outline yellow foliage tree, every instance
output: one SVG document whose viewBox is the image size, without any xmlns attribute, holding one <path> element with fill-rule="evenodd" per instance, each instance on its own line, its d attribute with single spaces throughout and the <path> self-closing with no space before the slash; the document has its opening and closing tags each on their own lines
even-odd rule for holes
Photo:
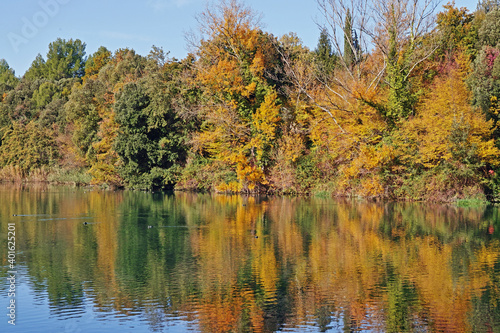
<svg viewBox="0 0 500 333">
<path fill-rule="evenodd" d="M 280 118 L 280 103 L 276 91 L 268 82 L 264 74 L 266 69 L 271 66 L 273 47 L 271 37 L 263 33 L 258 27 L 253 12 L 236 1 L 222 1 L 215 11 L 207 8 L 200 18 L 203 37 L 198 48 L 198 79 L 202 86 L 205 101 L 199 115 L 203 121 L 202 130 L 194 135 L 193 142 L 196 149 L 210 153 L 213 158 L 223 161 L 235 169 L 238 179 L 238 186 L 223 183 L 216 188 L 222 191 L 229 190 L 246 190 L 253 191 L 261 185 L 267 184 L 265 168 L 269 162 L 269 152 L 274 143 Z"/>
<path fill-rule="evenodd" d="M 99 113 L 102 120 L 99 124 L 99 129 L 98 136 L 101 140 L 93 144 L 93 147 L 96 154 L 95 160 L 92 164 L 91 168 L 88 172 L 93 176 L 92 183 L 95 184 L 100 184 L 105 183 L 114 186 L 121 186 L 122 180 L 118 175 L 116 168 L 119 158 L 113 147 L 113 143 L 116 138 L 119 127 L 115 120 L 115 114 L 111 109 L 111 103 L 115 102 L 113 96 L 108 94 L 109 103 L 107 102 L 108 105 L 104 106 Z"/>
<path fill-rule="evenodd" d="M 380 102 L 384 94 L 377 88 L 369 88 L 369 75 L 364 80 L 350 81 L 355 96 L 345 98 L 332 94 L 324 89 L 311 92 L 318 106 L 313 112 L 310 136 L 317 152 L 329 159 L 330 166 L 334 171 L 337 182 L 337 192 L 344 194 L 354 191 L 367 196 L 379 196 L 383 191 L 381 180 L 377 174 L 380 169 L 387 161 L 391 154 L 389 150 L 381 144 L 384 134 L 387 130 L 387 123 L 376 109 L 364 101 L 370 101 L 375 104 Z M 325 114 L 326 105 L 328 105 L 329 114 Z"/>
<path fill-rule="evenodd" d="M 398 157 L 403 164 L 418 166 L 428 169 L 433 168 L 444 162 L 455 160 L 464 163 L 471 163 L 497 165 L 500 151 L 494 144 L 492 122 L 486 120 L 484 114 L 470 105 L 471 94 L 464 83 L 465 73 L 460 67 L 451 70 L 446 76 L 436 79 L 433 87 L 419 108 L 418 115 L 403 125 L 396 137 L 398 141 Z"/>
</svg>

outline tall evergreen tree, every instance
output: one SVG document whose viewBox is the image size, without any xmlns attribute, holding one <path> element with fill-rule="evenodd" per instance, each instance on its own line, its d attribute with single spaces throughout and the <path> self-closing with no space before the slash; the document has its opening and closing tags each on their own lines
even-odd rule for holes
<svg viewBox="0 0 500 333">
<path fill-rule="evenodd" d="M 344 30 L 344 61 L 347 67 L 351 67 L 355 61 L 354 44 L 353 36 L 352 21 L 352 17 L 349 9 L 348 8 L 346 15 Z"/>
<path fill-rule="evenodd" d="M 5 59 L 0 59 L 0 102 L 2 97 L 3 93 L 11 89 L 12 89 L 18 84 L 19 80 L 15 75 L 15 71 L 11 68 L 10 67 Z"/>
<path fill-rule="evenodd" d="M 81 78 L 85 73 L 85 50 L 86 44 L 77 39 L 75 40 L 71 39 L 67 41 L 64 39 L 59 38 L 50 44 L 46 60 L 39 54 L 26 73 L 24 78 L 31 80 L 43 78 L 51 80 L 59 80 L 65 78 Z"/>
<path fill-rule="evenodd" d="M 335 66 L 336 58 L 334 53 L 332 47 L 331 41 L 326 28 L 323 28 L 320 34 L 317 47 L 315 51 L 318 63 L 319 63 L 321 71 L 326 74 L 328 74 L 332 72 Z"/>
</svg>

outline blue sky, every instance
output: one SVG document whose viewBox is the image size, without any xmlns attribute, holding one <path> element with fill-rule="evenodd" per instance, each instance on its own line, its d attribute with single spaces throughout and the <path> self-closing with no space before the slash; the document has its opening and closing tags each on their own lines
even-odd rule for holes
<svg viewBox="0 0 500 333">
<path fill-rule="evenodd" d="M 0 21 L 0 59 L 4 57 L 19 77 L 27 70 L 39 52 L 45 57 L 49 43 L 59 38 L 70 39 L 79 39 L 87 45 L 86 52 L 89 56 L 102 45 L 113 51 L 119 48 L 127 47 L 132 48 L 142 55 L 148 55 L 152 45 L 162 47 L 166 51 L 170 51 L 170 57 L 183 58 L 188 54 L 185 34 L 191 30 L 195 31 L 197 26 L 196 15 L 205 9 L 206 0 L 84 0 L 11 0 L 2 2 L 2 17 Z M 247 0 L 247 4 L 262 15 L 264 30 L 278 36 L 294 31 L 301 38 L 305 45 L 313 49 L 317 43 L 319 32 L 316 22 L 321 18 L 315 0 Z M 466 6 L 473 12 L 477 4 L 477 0 L 455 0 L 458 7 Z"/>
</svg>

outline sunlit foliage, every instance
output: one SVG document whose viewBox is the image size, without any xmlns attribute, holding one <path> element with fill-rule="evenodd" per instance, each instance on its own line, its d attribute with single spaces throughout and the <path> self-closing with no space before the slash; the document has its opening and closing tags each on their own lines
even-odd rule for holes
<svg viewBox="0 0 500 333">
<path fill-rule="evenodd" d="M 148 189 L 156 187 L 226 192 L 319 193 L 328 195 L 441 200 L 454 200 L 467 197 L 494 199 L 500 197 L 500 179 L 497 180 L 500 110 L 498 24 L 498 9 L 493 2 L 484 3 L 473 13 L 448 2 L 438 14 L 434 0 L 405 1 L 379 0 L 372 3 L 366 1 L 322 0 L 317 3 L 326 24 L 318 31 L 319 39 L 315 50 L 308 49 L 294 32 L 278 37 L 265 31 L 258 14 L 240 0 L 221 0 L 210 4 L 197 16 L 199 27 L 188 37 L 193 53 L 181 60 L 171 59 L 161 48 L 153 46 L 149 55 L 141 56 L 131 49 L 120 49 L 113 52 L 103 46 L 86 58 L 85 44 L 79 40 L 58 39 L 50 44 L 46 58 L 39 54 L 23 77 L 18 78 L 5 60 L 0 62 L 0 148 L 4 153 L 3 166 L 30 170 L 15 151 L 11 136 L 16 130 L 29 126 L 43 132 L 54 152 L 51 158 L 37 160 L 36 167 L 76 168 L 88 171 L 95 185 Z"/>
</svg>

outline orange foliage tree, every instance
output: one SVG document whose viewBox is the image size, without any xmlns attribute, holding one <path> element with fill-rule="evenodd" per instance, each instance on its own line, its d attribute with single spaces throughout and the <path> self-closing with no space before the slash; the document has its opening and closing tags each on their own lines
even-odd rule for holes
<svg viewBox="0 0 500 333">
<path fill-rule="evenodd" d="M 483 113 L 470 105 L 471 93 L 465 85 L 467 62 L 461 64 L 460 62 L 446 74 L 436 79 L 431 90 L 423 100 L 418 110 L 418 114 L 403 125 L 393 137 L 393 156 L 403 168 L 424 171 L 446 166 L 451 167 L 450 175 L 455 181 L 467 184 L 477 184 L 478 171 L 487 174 L 487 168 L 498 165 L 498 159 L 500 151 L 495 145 L 493 138 L 493 121 L 487 121 Z M 427 183 L 427 187 L 433 185 Z"/>
<path fill-rule="evenodd" d="M 270 161 L 269 154 L 278 133 L 280 118 L 280 101 L 277 93 L 266 74 L 275 63 L 273 38 L 260 30 L 254 13 L 236 1 L 223 1 L 213 10 L 208 8 L 200 16 L 202 38 L 198 46 L 198 79 L 203 91 L 204 102 L 199 114 L 203 122 L 200 132 L 195 134 L 193 142 L 196 148 L 207 153 L 212 157 L 233 167 L 237 175 L 237 182 L 220 184 L 218 189 L 235 191 L 246 190 L 250 191 L 267 184 L 266 169 Z"/>
</svg>

